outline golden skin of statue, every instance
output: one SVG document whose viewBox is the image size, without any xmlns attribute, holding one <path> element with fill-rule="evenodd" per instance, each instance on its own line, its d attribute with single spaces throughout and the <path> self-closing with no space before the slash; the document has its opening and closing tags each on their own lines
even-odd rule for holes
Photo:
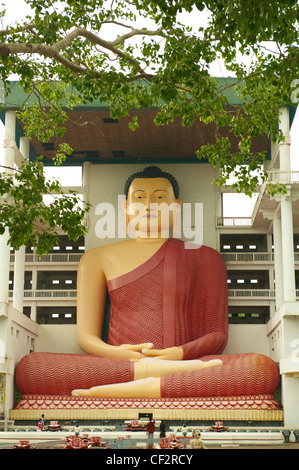
<svg viewBox="0 0 299 470">
<path fill-rule="evenodd" d="M 204 449 L 204 445 L 201 439 L 201 434 L 199 430 L 194 430 L 193 434 L 193 438 L 191 442 L 191 448 L 194 449 Z"/>
<path fill-rule="evenodd" d="M 194 370 L 209 367 L 218 366 L 223 363 L 218 359 L 205 362 L 199 360 L 183 361 L 183 350 L 179 347 L 172 347 L 160 350 L 153 349 L 152 343 L 133 344 L 125 344 L 118 346 L 110 345 L 101 340 L 106 297 L 107 281 L 128 273 L 132 271 L 150 259 L 169 238 L 169 229 L 176 224 L 176 218 L 182 201 L 175 198 L 171 183 L 165 178 L 137 178 L 132 181 L 124 207 L 127 222 L 134 225 L 136 236 L 127 240 L 98 247 L 87 252 L 81 259 L 78 270 L 77 303 L 77 339 L 79 345 L 86 353 L 106 358 L 124 359 L 134 361 L 134 382 L 114 385 L 105 385 L 86 390 L 73 390 L 72 395 L 114 397 L 150 396 L 160 398 L 160 377 L 167 374 Z M 157 207 L 162 204 L 170 208 L 170 211 L 157 211 Z"/>
</svg>

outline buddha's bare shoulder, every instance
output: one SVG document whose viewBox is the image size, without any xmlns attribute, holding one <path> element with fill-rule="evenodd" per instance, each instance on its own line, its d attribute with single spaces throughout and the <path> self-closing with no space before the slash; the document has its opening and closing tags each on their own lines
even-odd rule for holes
<svg viewBox="0 0 299 470">
<path fill-rule="evenodd" d="M 132 240 L 125 240 L 123 241 L 106 244 L 93 248 L 89 250 L 82 256 L 81 261 L 82 263 L 86 262 L 87 263 L 91 262 L 102 263 L 110 260 L 115 257 L 119 257 L 120 254 L 123 253 L 132 246 Z"/>
</svg>

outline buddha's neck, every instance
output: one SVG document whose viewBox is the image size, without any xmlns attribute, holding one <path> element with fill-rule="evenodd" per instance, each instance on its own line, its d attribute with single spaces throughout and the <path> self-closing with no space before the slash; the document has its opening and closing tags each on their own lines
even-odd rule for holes
<svg viewBox="0 0 299 470">
<path fill-rule="evenodd" d="M 150 237 L 152 236 L 146 237 L 138 236 L 134 238 L 134 239 L 136 243 L 145 244 L 158 244 L 160 245 L 166 242 L 169 238 L 170 237 Z"/>
</svg>

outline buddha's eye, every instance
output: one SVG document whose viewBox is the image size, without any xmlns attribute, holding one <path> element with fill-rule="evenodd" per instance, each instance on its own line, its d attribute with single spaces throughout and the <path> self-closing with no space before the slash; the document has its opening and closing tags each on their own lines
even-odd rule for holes
<svg viewBox="0 0 299 470">
<path fill-rule="evenodd" d="M 166 198 L 166 195 L 168 195 L 164 192 L 158 192 L 160 193 L 156 193 L 155 196 L 156 199 L 162 199 Z"/>
<path fill-rule="evenodd" d="M 135 198 L 138 199 L 143 199 L 145 195 L 143 194 L 145 193 L 139 192 L 135 192 L 134 195 Z"/>
</svg>

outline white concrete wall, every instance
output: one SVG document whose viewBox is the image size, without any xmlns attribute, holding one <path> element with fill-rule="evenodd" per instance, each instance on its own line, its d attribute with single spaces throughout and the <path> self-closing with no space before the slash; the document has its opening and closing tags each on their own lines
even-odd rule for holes
<svg viewBox="0 0 299 470">
<path fill-rule="evenodd" d="M 5 355 L 0 362 L 0 372 L 5 373 L 6 377 L 5 404 L 5 415 L 8 416 L 8 411 L 13 407 L 14 385 L 14 375 L 15 367 L 22 357 L 34 349 L 38 333 L 38 325 L 24 315 L 7 304 L 3 303 L 0 306 L 0 340 L 4 347 L 0 353 Z"/>
<path fill-rule="evenodd" d="M 63 325 L 55 324 L 53 325 L 39 325 L 39 336 L 37 342 L 37 346 L 36 350 L 40 352 L 54 352 L 76 354 L 83 354 L 83 351 L 78 347 L 76 337 L 76 325 Z"/>
<path fill-rule="evenodd" d="M 266 325 L 262 324 L 243 324 L 245 325 L 237 324 L 229 324 L 229 330 L 228 341 L 225 349 L 223 353 L 226 354 L 253 353 L 263 354 L 267 356 L 271 356 L 270 345 L 266 333 Z"/>
<path fill-rule="evenodd" d="M 286 427 L 292 429 L 299 429 L 299 414 L 298 407 L 299 385 L 299 377 L 291 377 L 286 374 L 282 374 L 281 379 L 282 396 L 282 400 L 284 412 L 284 422 Z"/>
</svg>

